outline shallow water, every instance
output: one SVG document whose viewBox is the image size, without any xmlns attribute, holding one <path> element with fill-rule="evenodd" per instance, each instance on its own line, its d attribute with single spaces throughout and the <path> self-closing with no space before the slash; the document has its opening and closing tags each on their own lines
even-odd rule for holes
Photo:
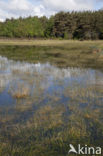
<svg viewBox="0 0 103 156">
<path fill-rule="evenodd" d="M 4 57 L 0 57 L 0 111 L 1 135 L 3 136 L 4 127 L 6 127 L 5 133 L 11 133 L 12 127 L 19 126 L 29 128 L 35 128 L 37 129 L 44 128 L 46 132 L 48 128 L 54 130 L 51 135 L 51 139 L 55 136 L 62 137 L 69 140 L 67 144 L 72 143 L 76 143 L 73 138 L 64 137 L 64 135 L 70 136 L 69 135 L 73 136 L 75 139 L 80 141 L 78 143 L 82 142 L 86 144 L 91 144 L 103 146 L 103 134 L 102 136 L 103 129 L 103 112 L 103 73 L 98 70 L 77 68 L 59 68 L 49 64 L 50 63 L 40 64 L 33 64 L 22 62 L 18 62 L 10 60 Z M 49 135 L 43 136 L 44 140 Z M 10 127 L 11 131 L 7 129 Z"/>
</svg>

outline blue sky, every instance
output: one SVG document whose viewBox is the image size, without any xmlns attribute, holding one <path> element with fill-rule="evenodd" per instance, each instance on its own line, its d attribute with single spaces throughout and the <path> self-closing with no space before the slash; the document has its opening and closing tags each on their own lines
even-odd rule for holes
<svg viewBox="0 0 103 156">
<path fill-rule="evenodd" d="M 36 16 L 34 15 L 41 16 L 46 15 L 48 17 L 53 14 L 54 14 L 59 11 L 69 11 L 76 10 L 74 11 L 85 10 L 97 10 L 103 8 L 103 0 L 0 0 L 0 20 L 3 21 L 7 18 L 17 18 L 21 16 L 23 17 L 32 16 Z"/>
</svg>

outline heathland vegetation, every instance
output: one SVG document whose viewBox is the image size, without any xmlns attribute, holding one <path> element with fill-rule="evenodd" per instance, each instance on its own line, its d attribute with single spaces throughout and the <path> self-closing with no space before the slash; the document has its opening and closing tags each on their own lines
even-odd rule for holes
<svg viewBox="0 0 103 156">
<path fill-rule="evenodd" d="M 12 40 L 7 39 L 7 40 L 2 39 L 1 41 L 0 39 L 0 55 L 8 58 L 8 59 L 23 61 L 32 63 L 36 63 L 41 62 L 41 63 L 50 62 L 50 63 L 59 67 L 80 67 L 93 68 L 103 69 L 103 45 L 102 41 L 83 41 L 63 40 L 21 40 L 15 39 L 17 40 L 12 39 Z"/>
<path fill-rule="evenodd" d="M 82 146 L 86 145 L 95 147 L 99 146 L 103 149 L 103 72 L 103 26 L 103 11 L 102 11 L 89 12 L 91 11 L 83 12 L 73 12 L 69 13 L 61 12 L 49 18 L 43 17 L 33 17 L 14 19 L 8 19 L 4 22 L 0 22 L 0 98 L 0 156 L 68 156 L 69 144 L 73 144 L 76 148 L 79 142 Z M 77 41 L 79 40 L 90 40 L 88 41 Z M 97 41 L 90 41 L 95 40 Z"/>
<path fill-rule="evenodd" d="M 74 39 L 87 40 L 103 39 L 103 10 L 98 10 L 100 11 L 96 11 L 72 12 L 60 12 L 49 18 L 45 17 L 46 16 L 38 18 L 37 16 L 33 17 L 24 18 L 20 17 L 19 19 L 6 19 L 6 21 L 4 22 L 0 22 L 0 37 L 20 38 L 55 38 Z"/>
</svg>

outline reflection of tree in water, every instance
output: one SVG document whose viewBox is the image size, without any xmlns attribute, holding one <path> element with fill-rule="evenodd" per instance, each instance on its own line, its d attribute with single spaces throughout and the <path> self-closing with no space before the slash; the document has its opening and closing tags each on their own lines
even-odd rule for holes
<svg viewBox="0 0 103 156">
<path fill-rule="evenodd" d="M 68 149 L 70 143 L 76 145 L 79 143 L 95 146 L 103 146 L 103 113 L 102 115 L 103 109 L 102 105 L 103 103 L 103 88 L 102 90 L 103 74 L 98 71 L 74 68 L 61 69 L 51 66 L 48 64 L 35 64 L 37 65 L 32 64 L 9 61 L 4 58 L 4 63 L 2 59 L 2 66 L 0 66 L 0 71 L 4 71 L 0 73 L 0 86 L 1 92 L 5 91 L 6 93 L 11 95 L 11 98 L 15 99 L 15 104 L 7 107 L 0 106 L 0 154 L 4 156 L 8 155 L 33 156 L 62 156 L 67 155 Z"/>
</svg>

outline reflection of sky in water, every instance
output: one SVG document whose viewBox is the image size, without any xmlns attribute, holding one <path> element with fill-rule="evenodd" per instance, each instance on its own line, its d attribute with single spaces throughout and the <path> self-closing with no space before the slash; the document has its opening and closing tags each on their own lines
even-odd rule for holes
<svg viewBox="0 0 103 156">
<path fill-rule="evenodd" d="M 8 105 L 12 107 L 14 104 L 27 106 L 28 109 L 30 105 L 31 105 L 36 101 L 38 104 L 38 101 L 43 104 L 47 101 L 49 101 L 55 97 L 55 100 L 58 96 L 58 101 L 62 103 L 66 103 L 64 102 L 69 100 L 70 92 L 71 90 L 71 94 L 74 93 L 74 97 L 75 99 L 78 95 L 76 96 L 77 92 L 82 92 L 83 88 L 93 87 L 93 89 L 87 89 L 86 93 L 84 90 L 84 94 L 88 94 L 88 97 L 84 97 L 88 99 L 89 99 L 89 95 L 93 94 L 96 98 L 97 93 L 101 100 L 103 100 L 102 95 L 101 96 L 102 92 L 98 93 L 98 89 L 100 90 L 103 85 L 103 73 L 97 70 L 85 69 L 73 68 L 61 69 L 50 65 L 49 63 L 43 64 L 37 63 L 39 64 L 33 64 L 22 62 L 17 62 L 9 60 L 3 57 L 0 57 L 0 107 L 2 106 L 6 106 Z M 25 98 L 17 98 L 16 94 L 24 94 L 21 92 L 25 92 Z M 67 95 L 64 94 L 67 93 Z"/>
<path fill-rule="evenodd" d="M 79 142 L 81 144 L 85 143 L 85 145 L 89 143 L 94 146 L 96 145 L 102 147 L 103 145 L 103 73 L 98 70 L 87 69 L 73 68 L 67 68 L 65 69 L 56 67 L 48 63 L 44 64 L 33 64 L 22 62 L 9 60 L 3 57 L 0 57 L 0 135 L 0 144 L 4 143 L 5 149 L 8 148 L 8 142 L 13 145 L 17 148 L 20 143 L 20 152 L 26 144 L 26 151 L 30 147 L 38 147 L 35 145 L 40 145 L 40 148 L 47 144 L 47 145 L 51 151 L 55 149 L 59 151 L 59 149 L 64 151 L 64 148 L 72 144 Z M 60 146 L 56 143 L 60 142 Z M 52 149 L 52 145 L 54 144 Z"/>
</svg>

